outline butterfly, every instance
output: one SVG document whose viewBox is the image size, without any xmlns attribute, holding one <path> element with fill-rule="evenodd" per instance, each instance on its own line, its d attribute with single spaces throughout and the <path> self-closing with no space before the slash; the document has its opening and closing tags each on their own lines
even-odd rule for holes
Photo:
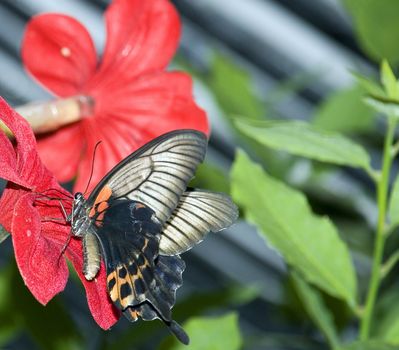
<svg viewBox="0 0 399 350">
<path fill-rule="evenodd" d="M 238 212 L 237 208 L 228 195 L 197 189 L 187 189 L 187 184 L 194 176 L 197 167 L 204 159 L 207 146 L 207 138 L 203 133 L 193 130 L 178 130 L 161 135 L 143 146 L 116 165 L 97 185 L 86 200 L 81 192 L 75 193 L 70 218 L 72 235 L 82 238 L 84 263 L 83 274 L 88 281 L 94 279 L 99 270 L 101 259 L 104 260 L 107 277 L 107 286 L 110 298 L 128 320 L 133 322 L 140 318 L 144 320 L 160 319 L 183 344 L 189 344 L 189 337 L 178 323 L 172 319 L 171 310 L 175 302 L 176 291 L 182 284 L 182 274 L 186 265 L 179 255 L 202 241 L 209 231 L 216 232 L 229 226 L 237 219 Z"/>
</svg>

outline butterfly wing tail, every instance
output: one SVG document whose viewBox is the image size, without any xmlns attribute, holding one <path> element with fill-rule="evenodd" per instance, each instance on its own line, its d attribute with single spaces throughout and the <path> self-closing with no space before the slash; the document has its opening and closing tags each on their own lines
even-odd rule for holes
<svg viewBox="0 0 399 350">
<path fill-rule="evenodd" d="M 154 276 L 157 287 L 147 294 L 147 299 L 145 302 L 129 307 L 123 311 L 124 316 L 131 322 L 137 321 L 138 316 L 147 321 L 152 320 L 157 318 L 163 321 L 170 331 L 180 341 L 184 344 L 188 344 L 189 340 L 188 336 L 181 326 L 171 318 L 171 310 L 174 305 L 176 290 L 183 284 L 182 276 L 185 266 L 184 261 L 178 256 L 158 256 L 155 262 Z"/>
<path fill-rule="evenodd" d="M 182 343 L 186 345 L 188 345 L 190 341 L 189 337 L 182 327 L 176 322 L 173 319 L 172 321 L 166 322 L 165 323 L 172 334 Z"/>
<path fill-rule="evenodd" d="M 150 303 L 146 302 L 136 307 L 130 307 L 123 311 L 124 316 L 131 322 L 135 322 L 139 316 L 145 320 L 152 320 L 156 318 L 160 318 L 168 328 L 171 333 L 183 344 L 188 345 L 190 340 L 188 335 L 184 330 L 176 321 L 172 320 L 169 321 L 162 319 L 153 306 Z"/>
</svg>

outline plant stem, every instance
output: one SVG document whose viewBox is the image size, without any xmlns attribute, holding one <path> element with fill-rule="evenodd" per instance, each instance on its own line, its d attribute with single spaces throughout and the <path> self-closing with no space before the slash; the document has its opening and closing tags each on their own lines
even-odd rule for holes
<svg viewBox="0 0 399 350">
<path fill-rule="evenodd" d="M 381 279 L 383 279 L 388 275 L 395 265 L 399 260 L 399 250 L 396 251 L 396 252 L 392 254 L 389 258 L 381 267 L 381 272 L 380 270 L 381 275 Z"/>
<path fill-rule="evenodd" d="M 392 147 L 392 152 L 394 158 L 399 152 L 399 140 L 397 141 L 396 141 L 394 145 Z"/>
<path fill-rule="evenodd" d="M 364 313 L 361 323 L 360 334 L 360 340 L 367 340 L 369 337 L 372 317 L 377 294 L 381 280 L 380 270 L 382 262 L 385 240 L 386 208 L 387 210 L 387 197 L 390 171 L 393 157 L 392 149 L 392 145 L 394 137 L 394 133 L 396 126 L 396 122 L 393 118 L 389 118 L 387 134 L 386 134 L 383 153 L 383 160 L 381 176 L 377 184 L 377 186 L 378 221 L 374 249 L 371 277 L 368 291 Z"/>
</svg>

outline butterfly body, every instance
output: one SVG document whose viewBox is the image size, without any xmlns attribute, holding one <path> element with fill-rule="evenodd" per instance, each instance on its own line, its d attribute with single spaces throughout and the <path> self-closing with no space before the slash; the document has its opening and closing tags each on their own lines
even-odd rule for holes
<svg viewBox="0 0 399 350">
<path fill-rule="evenodd" d="M 194 130 L 181 130 L 168 133 L 153 140 L 126 158 L 111 170 L 95 188 L 86 200 L 81 192 L 75 194 L 70 220 L 73 235 L 83 238 L 84 265 L 83 272 L 88 281 L 96 277 L 102 260 L 104 261 L 107 275 L 107 286 L 110 298 L 129 321 L 136 321 L 139 317 L 145 320 L 161 319 L 182 343 L 187 344 L 189 340 L 187 334 L 171 317 L 171 310 L 175 302 L 175 292 L 182 284 L 182 274 L 186 265 L 179 255 L 201 241 L 208 232 L 212 231 L 216 232 L 230 225 L 237 217 L 237 209 L 227 195 L 199 190 L 187 190 L 187 185 L 193 176 L 197 166 L 204 159 L 207 142 L 205 135 Z"/>
</svg>

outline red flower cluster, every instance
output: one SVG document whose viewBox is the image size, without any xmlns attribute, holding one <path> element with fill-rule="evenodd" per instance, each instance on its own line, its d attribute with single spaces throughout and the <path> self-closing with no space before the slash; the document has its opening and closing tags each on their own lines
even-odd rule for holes
<svg viewBox="0 0 399 350">
<path fill-rule="evenodd" d="M 65 288 L 69 274 L 67 264 L 62 254 L 62 250 L 69 237 L 70 227 L 66 225 L 64 221 L 56 222 L 50 218 L 63 218 L 59 202 L 47 198 L 51 194 L 70 199 L 71 195 L 60 186 L 52 174 L 42 163 L 37 152 L 35 138 L 31 129 L 25 120 L 9 107 L 4 100 L 0 97 L 0 118 L 12 132 L 15 138 L 15 145 L 6 137 L 4 133 L 0 132 L 0 177 L 8 181 L 7 185 L 0 199 L 0 223 L 11 235 L 17 264 L 24 282 L 38 301 L 45 304 Z M 91 282 L 87 281 L 82 274 L 83 258 L 81 241 L 72 238 L 65 251 L 65 255 L 73 265 L 85 288 L 89 307 L 95 320 L 102 328 L 107 329 L 117 321 L 119 314 L 110 301 L 106 288 L 105 268 L 102 267 L 96 280 Z"/>
<path fill-rule="evenodd" d="M 180 34 L 180 23 L 175 8 L 166 0 L 115 0 L 105 12 L 107 35 L 106 46 L 100 63 L 97 62 L 96 52 L 89 33 L 79 22 L 68 16 L 56 14 L 45 14 L 34 17 L 28 24 L 22 46 L 22 55 L 25 66 L 32 75 L 49 90 L 58 96 L 65 97 L 78 94 L 88 95 L 95 101 L 94 114 L 75 124 L 65 127 L 38 140 L 39 153 L 47 167 L 53 172 L 59 181 L 71 180 L 78 173 L 75 190 L 82 190 L 87 184 L 94 146 L 100 139 L 103 143 L 96 156 L 95 170 L 92 183 L 96 184 L 108 170 L 131 152 L 160 134 L 176 129 L 191 128 L 208 133 L 208 123 L 205 113 L 194 103 L 190 76 L 180 72 L 167 72 L 165 69 L 176 50 Z"/>
<path fill-rule="evenodd" d="M 190 77 L 183 73 L 165 71 L 166 67 L 176 49 L 180 33 L 180 24 L 176 11 L 167 0 L 115 0 L 106 11 L 107 40 L 102 60 L 98 65 L 94 45 L 86 29 L 72 17 L 55 14 L 45 14 L 34 17 L 27 26 L 22 49 L 23 60 L 29 72 L 41 83 L 56 95 L 66 97 L 81 94 L 88 96 L 95 102 L 93 114 L 74 124 L 40 138 L 37 145 L 31 129 L 25 120 L 14 111 L 0 97 L 0 118 L 13 133 L 15 139 L 13 143 L 0 131 L 0 177 L 9 182 L 0 198 L 0 224 L 11 233 L 17 263 L 24 282 L 38 301 L 45 305 L 55 295 L 64 289 L 68 278 L 68 267 L 63 255 L 72 263 L 86 290 L 88 304 L 95 320 L 102 328 L 109 329 L 121 315 L 112 304 L 107 292 L 104 265 L 94 281 L 88 282 L 82 274 L 83 257 L 81 241 L 72 237 L 64 252 L 65 245 L 70 235 L 70 226 L 65 222 L 59 201 L 50 197 L 62 198 L 70 206 L 73 196 L 61 187 L 56 180 L 68 181 L 78 174 L 75 189 L 82 190 L 88 181 L 94 147 L 100 139 L 103 143 L 98 150 L 92 184 L 99 182 L 103 175 L 128 154 L 153 138 L 170 130 L 188 128 L 208 132 L 208 123 L 205 113 L 194 103 Z M 39 157 L 39 152 L 49 170 L 45 167 Z"/>
</svg>

